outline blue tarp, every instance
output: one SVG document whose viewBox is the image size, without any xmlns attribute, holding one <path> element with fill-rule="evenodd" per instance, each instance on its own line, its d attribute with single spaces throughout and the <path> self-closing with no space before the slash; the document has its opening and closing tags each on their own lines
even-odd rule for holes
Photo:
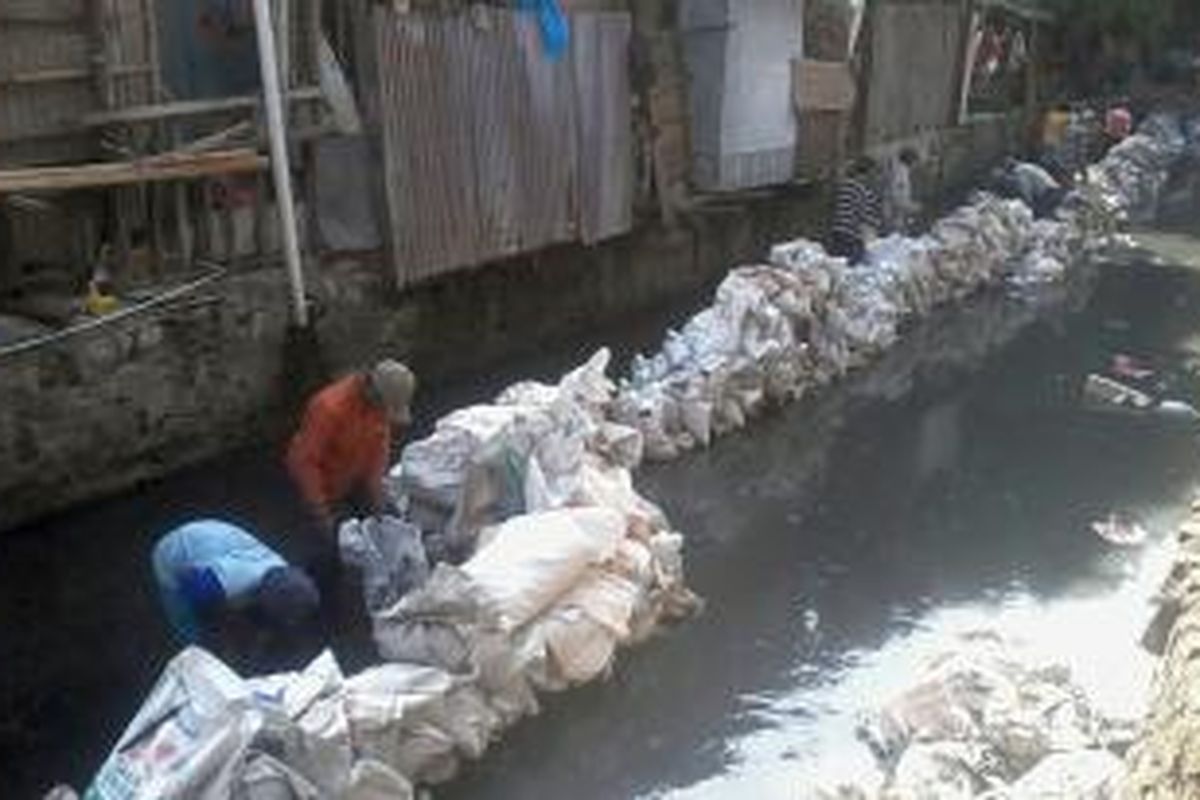
<svg viewBox="0 0 1200 800">
<path fill-rule="evenodd" d="M 523 11 L 532 12 L 536 14 L 543 44 L 547 57 L 555 61 L 562 56 L 569 44 L 569 25 L 557 0 L 520 0 L 518 8 Z"/>
</svg>

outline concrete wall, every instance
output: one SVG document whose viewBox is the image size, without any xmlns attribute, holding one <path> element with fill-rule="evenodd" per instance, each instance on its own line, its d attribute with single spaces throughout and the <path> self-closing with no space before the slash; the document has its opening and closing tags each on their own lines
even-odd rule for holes
<svg viewBox="0 0 1200 800">
<path fill-rule="evenodd" d="M 103 493 L 116 491 L 250 442 L 281 440 L 290 428 L 298 387 L 306 382 L 294 365 L 312 362 L 311 351 L 286 364 L 287 293 L 281 270 L 266 270 L 224 278 L 162 306 L 38 348 L 0 357 L 0 530 Z M 326 370 L 337 372 L 364 365 L 385 353 L 409 360 L 428 383 L 451 380 L 540 347 L 546 340 L 581 334 L 605 322 L 696 293 L 737 262 L 760 256 L 769 243 L 820 221 L 819 196 L 791 196 L 696 214 L 689 228 L 671 231 L 651 227 L 597 248 L 562 247 L 496 264 L 395 296 L 380 266 L 362 262 L 325 265 L 313 283 L 324 310 L 319 327 Z"/>
<path fill-rule="evenodd" d="M 15 355 L 0 350 L 0 530 L 108 492 L 121 490 L 236 447 L 255 442 L 282 442 L 292 423 L 294 406 L 313 377 L 298 374 L 317 360 L 302 345 L 299 358 L 286 363 L 287 293 L 281 269 L 226 276 L 158 308 Z M 409 360 L 429 385 L 470 375 L 506 359 L 538 351 L 545 342 L 586 335 L 607 324 L 674 303 L 695 303 L 730 268 L 762 257 L 771 243 L 800 236 L 821 237 L 828 205 L 820 188 L 783 192 L 756 200 L 737 199 L 692 210 L 677 229 L 649 226 L 598 247 L 563 246 L 487 266 L 398 294 L 391 291 L 387 268 L 367 262 L 327 264 L 312 279 L 324 310 L 319 326 L 325 370 L 336 372 L 368 364 L 384 353 Z M 979 131 L 953 132 L 936 142 L 929 185 L 937 194 L 1004 152 L 1012 130 L 997 120 Z"/>
</svg>

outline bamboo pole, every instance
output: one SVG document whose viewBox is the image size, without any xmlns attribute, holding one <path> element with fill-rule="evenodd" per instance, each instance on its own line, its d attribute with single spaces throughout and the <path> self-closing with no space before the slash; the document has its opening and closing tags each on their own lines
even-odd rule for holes
<svg viewBox="0 0 1200 800">
<path fill-rule="evenodd" d="M 158 4 L 153 0 L 139 0 L 138 9 L 142 19 L 142 30 L 145 49 L 144 57 L 150 67 L 149 86 L 149 102 L 156 103 L 162 99 L 162 77 L 157 12 Z M 177 202 L 181 194 L 177 186 L 172 187 L 156 186 L 151 189 L 154 201 L 150 212 L 152 216 L 151 227 L 153 234 L 156 265 L 160 275 L 166 268 L 167 208 L 171 204 L 169 194 L 173 193 Z M 173 143 L 173 132 L 165 122 L 161 121 L 154 126 L 155 149 L 164 150 Z M 180 252 L 182 263 L 186 266 L 190 261 L 181 245 Z M 177 237 L 182 245 L 182 236 L 177 233 Z"/>
</svg>

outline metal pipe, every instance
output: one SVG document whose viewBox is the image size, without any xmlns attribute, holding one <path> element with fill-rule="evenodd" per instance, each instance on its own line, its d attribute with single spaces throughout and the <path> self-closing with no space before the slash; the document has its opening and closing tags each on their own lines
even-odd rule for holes
<svg viewBox="0 0 1200 800">
<path fill-rule="evenodd" d="M 296 214 L 292 189 L 279 70 L 274 33 L 270 12 L 270 0 L 254 0 L 253 6 L 270 149 L 272 170 L 284 249 L 284 254 L 292 297 L 294 323 L 301 328 L 307 328 L 309 322 L 298 236 Z"/>
</svg>

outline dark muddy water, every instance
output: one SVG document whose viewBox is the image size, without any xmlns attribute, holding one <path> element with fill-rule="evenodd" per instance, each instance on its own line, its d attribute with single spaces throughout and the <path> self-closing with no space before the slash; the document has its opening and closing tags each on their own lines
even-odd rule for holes
<svg viewBox="0 0 1200 800">
<path fill-rule="evenodd" d="M 1186 343 L 1200 324 L 1200 282 L 1184 273 L 1121 269 L 1105 271 L 1095 288 L 1049 304 L 1034 323 L 1025 309 L 992 297 L 917 333 L 882 365 L 815 406 L 791 408 L 705 454 L 650 472 L 641 482 L 687 534 L 692 583 L 710 601 L 706 615 L 622 660 L 610 682 L 550 702 L 544 715 L 525 724 L 443 796 L 454 798 L 801 798 L 816 783 L 871 775 L 871 758 L 853 736 L 856 716 L 898 689 L 954 633 L 988 626 L 1026 639 L 1035 647 L 1068 659 L 1102 705 L 1115 713 L 1138 708 L 1152 666 L 1134 644 L 1149 613 L 1147 601 L 1169 561 L 1165 537 L 1182 516 L 1200 471 L 1195 430 L 1172 421 L 1115 417 L 1082 410 L 1078 397 L 1083 378 L 1118 352 L 1144 356 L 1174 375 L 1174 392 L 1195 395 L 1184 369 Z M 1160 542 L 1140 552 L 1114 550 L 1089 531 L 1089 523 L 1115 509 L 1136 513 Z M 980 360 L 982 331 L 993 332 L 995 351 Z"/>
<path fill-rule="evenodd" d="M 1186 272 L 1106 267 L 1097 279 L 1031 302 L 993 294 L 917 327 L 884 361 L 815 400 L 769 416 L 710 451 L 643 472 L 639 482 L 687 535 L 690 580 L 710 604 L 704 616 L 624 656 L 610 681 L 547 701 L 543 714 L 522 724 L 439 798 L 803 797 L 806 780 L 868 771 L 870 759 L 852 738 L 854 715 L 910 676 L 913 665 L 954 630 L 990 623 L 1071 652 L 1096 690 L 1116 703 L 1136 703 L 1147 666 L 1133 646 L 1163 549 L 1115 552 L 1088 531 L 1089 523 L 1115 509 L 1135 512 L 1159 538 L 1178 520 L 1200 472 L 1195 431 L 1176 421 L 1102 415 L 1082 410 L 1077 399 L 1083 378 L 1117 352 L 1144 356 L 1171 374 L 1181 397 L 1195 395 L 1184 365 L 1200 330 L 1200 280 Z M 154 536 L 176 521 L 216 512 L 252 526 L 287 552 L 296 548 L 285 535 L 300 519 L 268 452 L 235 457 L 7 536 L 0 543 L 0 766 L 8 796 L 31 796 L 58 779 L 84 784 L 170 655 L 144 560 Z M 425 416 L 483 397 L 507 377 L 555 373 L 587 353 L 581 345 L 556 360 L 435 397 Z M 657 340 L 662 319 L 619 337 L 629 351 Z"/>
</svg>

